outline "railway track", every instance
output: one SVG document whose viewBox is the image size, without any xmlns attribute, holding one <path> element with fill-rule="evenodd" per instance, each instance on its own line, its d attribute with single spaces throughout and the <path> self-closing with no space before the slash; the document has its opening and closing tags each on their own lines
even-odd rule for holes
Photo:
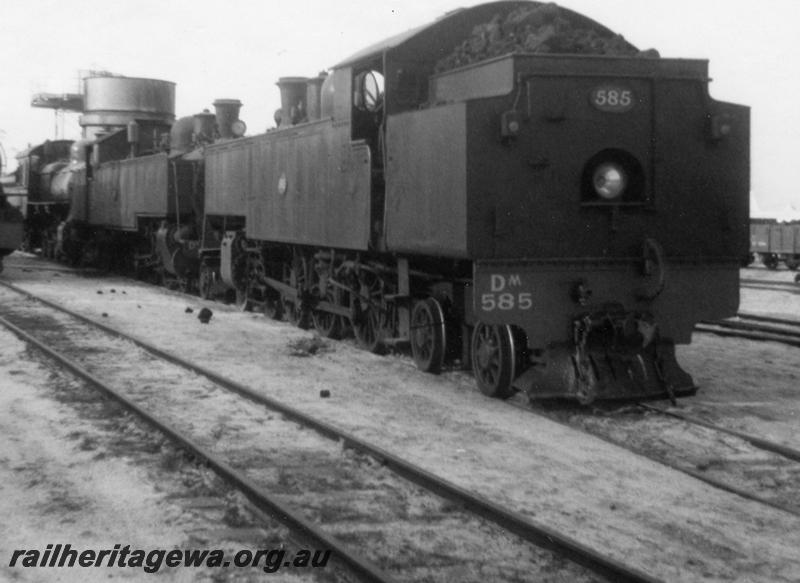
<svg viewBox="0 0 800 583">
<path fill-rule="evenodd" d="M 774 341 L 793 346 L 800 347 L 800 321 L 768 317 L 749 314 L 740 314 L 735 318 L 711 322 L 703 322 L 696 325 L 695 331 L 723 336 L 737 337 L 763 341 Z"/>
<path fill-rule="evenodd" d="M 743 432 L 730 429 L 703 419 L 676 411 L 644 403 L 639 403 L 639 407 L 649 411 L 672 417 L 694 425 L 708 428 L 718 432 L 733 436 L 744 441 L 761 450 L 777 454 L 789 460 L 800 462 L 800 449 L 793 448 L 782 444 L 765 439 Z"/>
<path fill-rule="evenodd" d="M 548 418 L 578 429 L 587 430 L 594 435 L 677 470 L 714 487 L 795 515 L 800 515 L 800 466 L 800 449 L 740 431 L 733 430 L 713 422 L 683 413 L 677 410 L 646 403 L 637 403 L 632 407 L 600 404 L 590 411 L 570 405 L 557 404 L 552 407 L 542 404 L 528 404 L 523 406 Z M 741 313 L 734 319 L 697 324 L 696 331 L 762 341 L 772 341 L 800 347 L 800 321 L 796 320 Z M 722 454 L 717 458 L 687 453 L 687 443 L 654 443 L 670 434 L 683 432 L 674 423 L 659 426 L 657 430 L 650 431 L 657 436 L 648 441 L 638 422 L 637 408 L 644 414 L 651 413 L 684 424 L 708 430 L 702 438 L 713 441 L 720 435 L 730 438 L 722 448 L 732 450 L 734 458 L 741 443 L 765 453 L 765 457 L 743 455 L 744 459 L 728 459 Z M 614 426 L 609 428 L 603 424 L 603 417 L 613 418 Z M 629 430 L 622 428 L 626 414 L 631 417 Z"/>
<path fill-rule="evenodd" d="M 800 516 L 800 490 L 796 487 L 800 474 L 800 450 L 762 437 L 728 428 L 716 423 L 672 409 L 640 402 L 638 406 L 645 411 L 674 419 L 684 424 L 709 430 L 714 434 L 729 436 L 735 441 L 729 443 L 742 442 L 766 454 L 762 457 L 748 456 L 743 460 L 718 458 L 708 459 L 692 468 L 683 467 L 680 463 L 671 463 L 674 467 L 716 487 L 796 515 Z M 737 479 L 753 471 L 754 466 L 758 466 L 754 480 L 750 490 L 737 486 L 726 480 L 725 473 L 736 475 Z M 769 487 L 762 489 L 757 486 L 766 482 L 765 478 L 769 478 Z M 737 464 L 744 466 L 736 469 Z M 753 464 L 754 459 L 760 460 Z"/>
<path fill-rule="evenodd" d="M 744 287 L 770 289 L 778 291 L 793 291 L 798 290 L 800 286 L 793 279 L 790 281 L 768 280 L 751 278 L 740 278 L 740 284 Z M 790 275 L 794 278 L 793 274 Z"/>
<path fill-rule="evenodd" d="M 646 403 L 636 403 L 622 407 L 607 405 L 591 410 L 570 405 L 529 404 L 525 406 L 536 414 L 583 431 L 697 479 L 713 487 L 800 517 L 800 450 L 757 436 L 730 429 L 718 424 L 673 410 Z"/>
<path fill-rule="evenodd" d="M 358 438 L 159 349 L 39 298 L 5 283 L 0 322 L 76 374 L 109 395 L 210 466 L 245 495 L 264 514 L 278 518 L 315 545 L 328 548 L 362 581 L 422 580 L 435 573 L 435 578 L 526 580 L 539 568 L 545 581 L 547 573 L 558 571 L 557 580 L 596 580 L 597 574 L 611 581 L 655 581 L 651 577 L 587 547 L 565 535 L 467 491 Z M 242 396 L 274 412 L 247 405 Z M 250 447 L 246 443 L 271 444 L 270 448 Z M 423 534 L 424 547 L 413 542 Z"/>
</svg>

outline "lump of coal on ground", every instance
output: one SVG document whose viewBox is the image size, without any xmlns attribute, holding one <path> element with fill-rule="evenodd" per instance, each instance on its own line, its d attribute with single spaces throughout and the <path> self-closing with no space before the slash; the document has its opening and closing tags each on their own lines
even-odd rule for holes
<svg viewBox="0 0 800 583">
<path fill-rule="evenodd" d="M 203 307 L 197 316 L 200 322 L 204 324 L 208 324 L 213 314 L 213 313 L 210 309 Z"/>
<path fill-rule="evenodd" d="M 587 20 L 576 21 L 575 17 L 555 4 L 549 3 L 515 9 L 504 18 L 497 13 L 490 22 L 475 26 L 470 37 L 455 48 L 452 53 L 440 60 L 436 66 L 436 72 L 441 72 L 509 53 L 541 53 L 624 56 L 659 56 L 652 50 L 641 52 L 619 35 L 614 34 L 602 27 L 594 26 Z"/>
</svg>

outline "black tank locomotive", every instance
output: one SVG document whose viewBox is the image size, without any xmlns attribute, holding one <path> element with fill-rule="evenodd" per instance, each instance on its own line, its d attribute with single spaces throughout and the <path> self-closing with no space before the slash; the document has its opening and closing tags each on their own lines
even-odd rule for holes
<svg viewBox="0 0 800 583">
<path fill-rule="evenodd" d="M 87 200 L 106 200 L 108 216 L 75 216 L 96 231 L 107 230 L 117 208 L 129 215 L 125 228 L 140 237 L 131 247 L 140 267 L 165 270 L 207 296 L 228 289 L 240 305 L 338 337 L 351 330 L 362 347 L 375 352 L 407 345 L 420 369 L 435 373 L 454 360 L 471 365 L 481 391 L 502 398 L 522 389 L 532 397 L 610 398 L 679 395 L 695 390 L 694 382 L 675 362 L 674 343 L 689 343 L 695 322 L 735 315 L 738 305 L 738 269 L 748 252 L 749 110 L 709 98 L 707 61 L 662 59 L 651 51 L 643 53 L 598 24 L 568 10 L 532 2 L 496 2 L 454 12 L 430 24 L 364 49 L 316 78 L 281 78 L 282 107 L 275 130 L 241 139 L 235 131 L 204 140 L 176 147 L 175 130 L 170 151 L 117 160 L 87 159 Z M 223 109 L 216 117 L 218 127 L 231 128 L 238 112 Z M 141 204 L 146 195 L 160 200 L 158 208 Z M 108 151 L 98 139 L 94 152 Z"/>
</svg>

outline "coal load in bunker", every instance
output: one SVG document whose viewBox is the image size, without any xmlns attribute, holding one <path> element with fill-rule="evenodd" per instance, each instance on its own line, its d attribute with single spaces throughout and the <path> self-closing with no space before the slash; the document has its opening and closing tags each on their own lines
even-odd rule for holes
<svg viewBox="0 0 800 583">
<path fill-rule="evenodd" d="M 420 370 L 435 373 L 452 366 L 470 367 L 483 394 L 504 399 L 521 390 L 534 398 L 610 399 L 682 396 L 698 388 L 675 359 L 675 343 L 689 343 L 695 322 L 735 316 L 739 300 L 739 267 L 749 254 L 749 108 L 711 99 L 706 60 L 663 58 L 654 50 L 641 51 L 598 23 L 562 7 L 534 2 L 494 2 L 451 12 L 436 21 L 372 45 L 313 77 L 282 77 L 278 81 L 282 104 L 273 129 L 247 137 L 238 99 L 216 99 L 215 110 L 175 120 L 172 82 L 111 76 L 85 78 L 81 139 L 67 146 L 51 142 L 22 156 L 32 202 L 41 215 L 28 218 L 29 238 L 48 253 L 74 263 L 92 263 L 134 271 L 140 277 L 199 292 L 204 297 L 231 297 L 239 306 L 338 338 L 351 333 L 362 348 L 374 352 L 408 349 Z"/>
</svg>

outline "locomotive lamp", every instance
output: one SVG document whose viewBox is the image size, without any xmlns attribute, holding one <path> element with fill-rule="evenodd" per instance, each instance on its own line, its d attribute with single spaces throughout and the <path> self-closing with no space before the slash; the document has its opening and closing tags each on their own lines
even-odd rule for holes
<svg viewBox="0 0 800 583">
<path fill-rule="evenodd" d="M 616 206 L 620 204 L 642 204 L 647 202 L 646 178 L 641 162 L 629 152 L 619 149 L 607 149 L 599 152 L 590 158 L 585 165 L 583 170 L 581 192 L 582 204 L 590 206 Z"/>
<path fill-rule="evenodd" d="M 627 184 L 627 177 L 623 169 L 615 163 L 603 163 L 596 168 L 593 175 L 592 183 L 597 194 L 605 200 L 612 200 L 620 196 L 624 191 Z"/>
<path fill-rule="evenodd" d="M 502 112 L 501 119 L 501 137 L 505 140 L 518 137 L 521 125 L 519 112 L 512 110 Z"/>
<path fill-rule="evenodd" d="M 722 140 L 731 134 L 733 127 L 733 118 L 728 114 L 718 114 L 710 116 L 710 138 L 715 141 Z"/>
</svg>

